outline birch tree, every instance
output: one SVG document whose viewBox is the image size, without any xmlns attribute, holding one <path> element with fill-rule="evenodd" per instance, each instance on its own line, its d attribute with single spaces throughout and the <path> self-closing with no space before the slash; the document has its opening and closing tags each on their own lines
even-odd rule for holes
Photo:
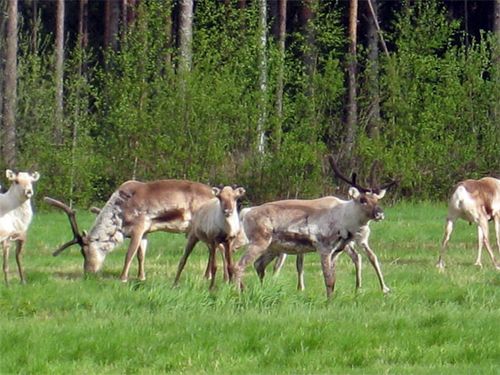
<svg viewBox="0 0 500 375">
<path fill-rule="evenodd" d="M 4 95 L 5 97 L 3 111 L 4 116 L 3 121 L 3 155 L 4 161 L 7 167 L 12 168 L 16 166 L 17 159 L 16 148 L 16 120 L 17 82 L 17 74 L 18 28 L 18 0 L 9 0 L 7 10 L 6 41 L 5 63 L 4 76 Z"/>
<path fill-rule="evenodd" d="M 57 0 L 56 25 L 56 48 L 55 52 L 56 58 L 55 65 L 55 85 L 56 83 L 55 114 L 54 139 L 56 144 L 62 143 L 63 133 L 63 89 L 64 67 L 64 21 L 65 7 L 64 0 Z"/>
<path fill-rule="evenodd" d="M 358 7 L 358 0 L 350 0 L 349 13 L 349 46 L 347 58 L 348 82 L 348 89 L 346 127 L 346 157 L 351 158 L 353 149 L 358 118 L 357 115 L 357 82 L 356 78 L 357 50 L 357 29 Z"/>
</svg>

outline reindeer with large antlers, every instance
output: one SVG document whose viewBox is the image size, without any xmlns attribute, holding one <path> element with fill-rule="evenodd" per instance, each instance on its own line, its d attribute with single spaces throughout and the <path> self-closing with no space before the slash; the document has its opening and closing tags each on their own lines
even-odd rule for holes
<svg viewBox="0 0 500 375">
<path fill-rule="evenodd" d="M 350 200 L 345 201 L 335 197 L 327 197 L 311 200 L 285 200 L 267 203 L 253 208 L 244 214 L 242 223 L 248 242 L 248 248 L 234 268 L 234 278 L 238 289 L 242 288 L 242 276 L 248 264 L 263 256 L 272 259 L 282 253 L 293 254 L 302 254 L 315 251 L 320 255 L 327 296 L 328 299 L 333 292 L 335 281 L 335 266 L 337 256 L 371 220 L 381 220 L 385 217 L 382 209 L 377 202 L 385 195 L 386 189 L 394 184 L 394 181 L 377 188 L 365 188 L 356 183 L 354 178 L 348 179 L 342 175 L 338 169 L 334 160 L 330 157 L 330 161 L 336 176 L 350 184 L 349 194 Z"/>
<path fill-rule="evenodd" d="M 390 292 L 390 288 L 386 285 L 377 256 L 371 248 L 369 244 L 369 237 L 371 232 L 369 227 L 370 219 L 367 224 L 361 227 L 354 237 L 353 241 L 346 246 L 345 251 L 351 258 L 355 266 L 356 272 L 356 289 L 360 288 L 362 283 L 361 268 L 362 259 L 354 248 L 354 244 L 363 248 L 376 272 L 382 292 L 385 294 Z M 286 258 L 287 254 L 283 253 L 278 254 L 274 253 L 268 253 L 255 261 L 254 266 L 259 276 L 262 280 L 265 274 L 265 270 L 269 263 L 276 257 L 278 257 L 274 269 L 274 273 L 278 273 L 282 267 Z M 296 265 L 298 276 L 298 281 L 297 288 L 300 290 L 305 290 L 303 272 L 304 254 L 297 254 Z M 354 184 L 356 187 L 356 174 L 353 174 L 350 180 L 349 180 L 341 174 L 336 165 L 332 162 L 332 167 L 336 176 L 343 181 L 350 185 Z M 370 173 L 370 186 L 377 186 L 375 175 L 378 161 L 375 161 L 372 165 Z M 391 182 L 383 186 L 373 189 L 374 192 L 379 192 L 385 190 L 396 182 Z M 336 199 L 337 204 L 343 202 L 341 198 L 329 197 Z M 333 205 L 335 200 L 331 199 Z"/>
<path fill-rule="evenodd" d="M 145 280 L 144 262 L 146 251 L 148 234 L 157 231 L 184 233 L 188 230 L 193 214 L 200 206 L 214 197 L 212 187 L 200 183 L 184 180 L 159 180 L 151 182 L 128 181 L 122 184 L 112 195 L 97 216 L 93 226 L 88 233 L 79 231 L 75 213 L 72 209 L 62 202 L 46 197 L 46 202 L 66 212 L 70 222 L 74 238 L 61 246 L 52 254 L 56 256 L 71 245 L 79 244 L 84 260 L 84 272 L 95 273 L 100 270 L 107 254 L 111 251 L 126 238 L 131 238 L 129 244 L 122 273 L 120 278 L 125 283 L 128 279 L 128 274 L 132 260 L 136 253 L 139 262 L 138 275 L 139 280 Z"/>
</svg>

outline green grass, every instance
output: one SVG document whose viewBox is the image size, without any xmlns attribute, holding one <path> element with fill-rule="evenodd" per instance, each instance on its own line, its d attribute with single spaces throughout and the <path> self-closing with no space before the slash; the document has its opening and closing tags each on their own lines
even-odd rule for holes
<svg viewBox="0 0 500 375">
<path fill-rule="evenodd" d="M 462 222 L 458 224 L 450 242 L 445 273 L 439 273 L 435 267 L 444 224 L 446 205 L 404 203 L 386 209 L 386 221 L 372 224 L 371 243 L 381 262 L 386 281 L 393 291 L 389 296 L 382 296 L 374 271 L 364 255 L 363 288 L 356 294 L 354 287 L 354 268 L 347 256 L 340 256 L 337 284 L 333 300 L 327 304 L 318 258 L 314 253 L 306 256 L 306 292 L 297 292 L 294 261 L 290 258 L 278 278 L 269 276 L 262 287 L 250 268 L 245 277 L 247 289 L 241 296 L 218 279 L 216 292 L 208 292 L 208 282 L 202 278 L 208 253 L 201 244 L 194 250 L 177 288 L 171 287 L 176 267 L 185 243 L 185 236 L 160 233 L 151 235 L 146 262 L 147 281 L 142 283 L 132 279 L 127 285 L 118 281 L 126 248 L 120 247 L 108 256 L 103 272 L 97 277 L 82 278 L 82 257 L 75 246 L 56 259 L 49 254 L 59 245 L 71 238 L 66 217 L 59 213 L 37 213 L 30 231 L 25 261 L 28 282 L 25 286 L 18 283 L 14 260 L 11 256 L 11 286 L 0 285 L 0 373 L 100 374 L 203 373 L 232 374 L 437 374 L 493 374 L 499 372 L 500 356 L 500 273 L 494 270 L 485 253 L 482 270 L 473 265 L 476 253 L 476 229 Z M 81 211 L 81 228 L 89 228 L 94 217 Z"/>
</svg>

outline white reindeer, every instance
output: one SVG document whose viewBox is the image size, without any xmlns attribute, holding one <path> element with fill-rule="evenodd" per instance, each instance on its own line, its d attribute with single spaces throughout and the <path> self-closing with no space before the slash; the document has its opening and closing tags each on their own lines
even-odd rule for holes
<svg viewBox="0 0 500 375">
<path fill-rule="evenodd" d="M 145 280 L 144 261 L 147 244 L 147 235 L 152 232 L 163 231 L 178 233 L 187 233 L 194 212 L 205 203 L 213 198 L 212 188 L 205 184 L 184 180 L 159 180 L 150 182 L 128 181 L 124 183 L 115 191 L 101 210 L 88 234 L 79 232 L 75 216 L 75 212 L 62 202 L 46 197 L 46 202 L 64 210 L 68 215 L 74 236 L 72 240 L 61 246 L 53 253 L 54 257 L 71 245 L 80 244 L 84 258 L 84 272 L 96 273 L 100 270 L 107 254 L 126 238 L 131 238 L 125 259 L 123 270 L 120 277 L 123 282 L 127 281 L 131 262 L 136 253 L 139 263 L 138 276 L 139 280 Z"/>
<path fill-rule="evenodd" d="M 383 187 L 369 189 L 363 188 L 355 183 L 355 178 L 349 180 L 341 175 L 332 158 L 329 158 L 335 174 L 352 185 L 349 191 L 350 200 L 344 201 L 334 197 L 328 197 L 312 200 L 286 200 L 266 203 L 251 209 L 244 215 L 242 224 L 249 243 L 246 251 L 234 268 L 234 278 L 238 289 L 242 288 L 242 276 L 247 265 L 262 256 L 275 257 L 281 253 L 296 254 L 301 254 L 317 251 L 320 256 L 328 299 L 333 292 L 335 281 L 335 271 L 336 257 L 355 237 L 358 232 L 371 220 L 381 220 L 384 216 L 383 211 L 378 204 L 378 200 L 384 196 L 386 190 L 393 182 Z"/>
<path fill-rule="evenodd" d="M 214 187 L 213 189 L 215 197 L 201 206 L 194 214 L 188 234 L 187 243 L 182 257 L 179 263 L 177 272 L 174 283 L 176 285 L 184 268 L 188 258 L 194 247 L 200 240 L 206 243 L 209 249 L 209 270 L 211 281 L 210 288 L 214 288 L 216 269 L 216 261 L 215 257 L 217 247 L 222 245 L 224 250 L 223 254 L 224 262 L 224 275 L 225 279 L 230 279 L 232 271 L 232 260 L 233 243 L 240 230 L 240 222 L 237 209 L 237 202 L 245 193 L 245 189 L 241 187 L 235 188 L 225 185 L 222 189 Z"/>
<path fill-rule="evenodd" d="M 11 240 L 16 242 L 16 261 L 21 283 L 25 283 L 25 276 L 22 264 L 22 257 L 25 243 L 27 236 L 27 231 L 32 219 L 33 215 L 31 204 L 31 198 L 34 194 L 33 183 L 37 181 L 40 176 L 38 172 L 31 173 L 27 172 L 16 172 L 6 169 L 6 177 L 11 183 L 9 190 L 5 193 L 0 195 L 0 241 L 3 246 L 3 268 L 5 283 L 8 284 L 8 276 L 9 268 L 8 263 L 10 244 Z"/>
<path fill-rule="evenodd" d="M 437 265 L 440 270 L 444 270 L 445 265 L 444 261 L 444 257 L 449 239 L 453 230 L 454 223 L 458 218 L 477 224 L 478 238 L 478 251 L 475 265 L 482 267 L 481 257 L 483 245 L 485 246 L 493 264 L 496 269 L 500 271 L 500 266 L 496 261 L 489 242 L 489 234 L 488 221 L 493 220 L 495 227 L 497 245 L 500 253 L 500 180 L 495 178 L 487 177 L 477 180 L 469 179 L 458 183 L 454 189 L 449 202 L 447 220 L 446 218 L 445 232 Z"/>
</svg>

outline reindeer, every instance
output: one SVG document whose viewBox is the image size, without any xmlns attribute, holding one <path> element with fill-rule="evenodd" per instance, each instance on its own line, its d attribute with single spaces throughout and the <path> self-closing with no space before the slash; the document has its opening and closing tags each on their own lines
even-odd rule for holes
<svg viewBox="0 0 500 375">
<path fill-rule="evenodd" d="M 311 200 L 286 200 L 271 202 L 252 208 L 244 215 L 242 224 L 249 244 L 246 251 L 234 267 L 234 279 L 239 291 L 243 286 L 241 280 L 247 265 L 262 256 L 271 253 L 275 257 L 281 253 L 296 254 L 302 254 L 315 251 L 320 255 L 327 296 L 329 299 L 333 293 L 335 282 L 335 265 L 338 254 L 354 239 L 356 234 L 371 220 L 381 220 L 385 217 L 382 209 L 377 202 L 384 196 L 387 188 L 395 183 L 395 181 L 378 188 L 364 188 L 355 183 L 355 178 L 349 180 L 340 173 L 332 156 L 330 160 L 335 174 L 350 184 L 349 194 L 350 200 L 344 201 L 334 197 L 327 197 Z"/>
<path fill-rule="evenodd" d="M 27 231 L 32 219 L 33 215 L 31 204 L 31 198 L 34 194 L 33 183 L 39 180 L 40 176 L 38 172 L 31 173 L 27 172 L 17 172 L 7 169 L 6 174 L 7 179 L 12 182 L 11 186 L 7 192 L 0 195 L 0 241 L 3 246 L 3 268 L 5 284 L 9 284 L 8 275 L 9 270 L 8 261 L 10 244 L 11 240 L 16 242 L 16 261 L 21 283 L 25 283 L 25 276 L 22 264 L 22 256 L 27 235 Z"/>
<path fill-rule="evenodd" d="M 46 197 L 45 201 L 67 213 L 74 236 L 72 240 L 59 247 L 52 255 L 57 256 L 64 250 L 72 245 L 77 244 L 81 247 L 81 251 L 84 258 L 84 271 L 88 273 L 95 273 L 100 270 L 107 255 L 111 251 L 126 238 L 130 239 L 123 269 L 120 278 L 122 282 L 127 282 L 131 261 L 137 252 L 138 264 L 138 277 L 141 281 L 146 279 L 144 268 L 144 263 L 147 245 L 147 235 L 152 232 L 161 231 L 177 233 L 187 233 L 194 211 L 213 198 L 213 192 L 210 186 L 191 181 L 170 179 L 150 182 L 128 181 L 122 184 L 111 196 L 96 218 L 93 226 L 88 233 L 79 231 L 75 212 L 62 202 Z"/>
<path fill-rule="evenodd" d="M 366 225 L 362 226 L 354 236 L 353 241 L 346 246 L 345 250 L 351 258 L 355 266 L 356 284 L 356 289 L 360 289 L 362 281 L 361 270 L 362 259 L 354 248 L 354 244 L 363 248 L 376 272 L 382 292 L 386 294 L 390 292 L 390 288 L 386 285 L 377 256 L 371 248 L 368 241 L 371 232 L 369 226 L 369 220 Z M 254 262 L 254 266 L 259 276 L 262 280 L 265 274 L 265 270 L 267 266 L 273 259 L 272 255 L 278 256 L 273 268 L 275 274 L 279 273 L 285 261 L 287 254 L 283 252 L 278 254 L 270 252 L 266 255 L 262 256 Z M 303 271 L 304 254 L 297 254 L 296 259 L 296 265 L 298 276 L 298 282 L 297 289 L 302 291 L 305 289 Z M 356 183 L 356 174 L 352 175 L 351 180 L 346 179 L 340 172 L 333 162 L 332 167 L 336 176 L 349 184 Z M 375 171 L 378 164 L 376 160 L 371 167 L 370 178 L 370 182 L 371 186 L 376 186 L 375 177 Z M 337 200 L 330 199 L 333 205 L 343 202 L 341 198 L 329 197 Z M 391 182 L 385 186 L 384 190 L 386 190 L 396 182 Z M 382 189 L 378 188 L 379 192 Z"/>
<path fill-rule="evenodd" d="M 189 256 L 197 242 L 201 240 L 206 243 L 209 249 L 209 268 L 206 268 L 209 272 L 211 280 L 210 289 L 214 287 L 215 282 L 216 266 L 215 256 L 217 247 L 222 245 L 224 250 L 223 254 L 224 262 L 224 278 L 227 280 L 231 278 L 232 264 L 231 258 L 233 249 L 232 246 L 234 240 L 240 231 L 240 221 L 238 215 L 237 202 L 245 193 L 245 189 L 241 187 L 235 188 L 228 186 L 221 188 L 213 187 L 215 197 L 201 206 L 193 215 L 184 253 L 179 263 L 174 285 L 178 283 L 180 276 Z"/>
<path fill-rule="evenodd" d="M 496 239 L 498 248 L 500 253 L 500 180 L 495 178 L 487 177 L 477 180 L 469 179 L 458 183 L 455 187 L 449 201 L 448 212 L 445 227 L 445 231 L 437 266 L 441 271 L 445 268 L 444 257 L 449 239 L 453 230 L 454 223 L 458 218 L 477 224 L 478 238 L 478 251 L 475 265 L 482 267 L 481 259 L 483 245 L 485 246 L 495 268 L 500 271 L 500 266 L 496 261 L 489 242 L 489 234 L 488 221 L 493 220 L 495 225 Z"/>
</svg>

